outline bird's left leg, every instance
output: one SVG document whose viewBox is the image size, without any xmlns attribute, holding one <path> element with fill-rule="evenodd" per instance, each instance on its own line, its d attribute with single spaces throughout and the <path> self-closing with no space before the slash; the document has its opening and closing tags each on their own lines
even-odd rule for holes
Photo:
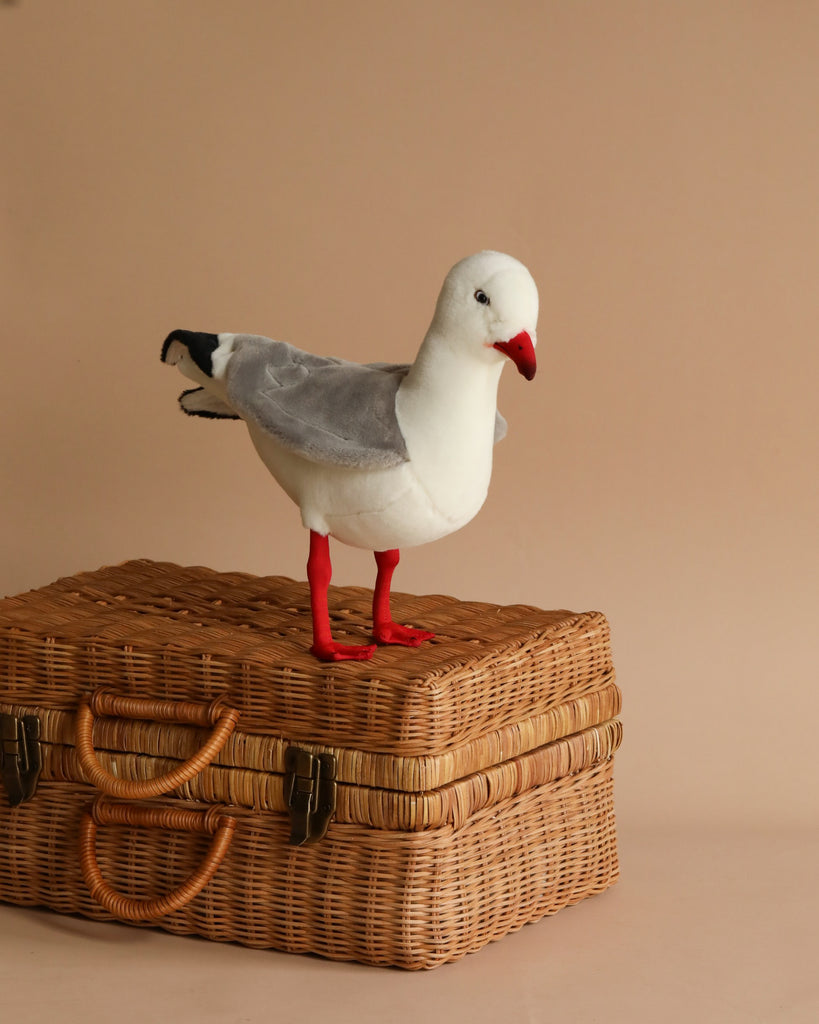
<svg viewBox="0 0 819 1024">
<path fill-rule="evenodd" d="M 393 573 L 400 556 L 398 548 L 374 553 L 377 566 L 377 576 L 373 600 L 373 635 L 380 644 L 395 644 L 416 647 L 426 640 L 434 638 L 434 633 L 397 624 L 392 621 L 390 606 L 390 592 Z"/>
</svg>

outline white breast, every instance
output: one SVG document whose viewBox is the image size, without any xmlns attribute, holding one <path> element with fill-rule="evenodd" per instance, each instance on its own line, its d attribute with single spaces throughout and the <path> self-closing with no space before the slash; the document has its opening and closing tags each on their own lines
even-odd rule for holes
<svg viewBox="0 0 819 1024">
<path fill-rule="evenodd" d="M 396 415 L 409 457 L 408 462 L 386 469 L 366 469 L 313 462 L 283 448 L 270 435 L 249 422 L 250 435 L 262 460 L 289 496 L 300 506 L 304 526 L 350 545 L 377 551 L 426 544 L 459 529 L 473 518 L 485 501 L 491 476 L 497 389 L 502 366 L 466 361 L 435 349 L 430 355 L 423 350 L 396 395 Z"/>
<path fill-rule="evenodd" d="M 488 459 L 482 459 L 483 469 L 474 466 L 471 475 L 449 458 L 450 475 L 435 471 L 435 465 L 423 457 L 389 469 L 365 470 L 314 463 L 284 449 L 263 432 L 248 423 L 251 438 L 262 460 L 284 490 L 299 507 L 305 527 L 323 534 L 329 533 L 343 543 L 371 550 L 389 550 L 428 543 L 460 528 L 476 514 L 485 499 L 491 471 L 491 440 Z"/>
</svg>

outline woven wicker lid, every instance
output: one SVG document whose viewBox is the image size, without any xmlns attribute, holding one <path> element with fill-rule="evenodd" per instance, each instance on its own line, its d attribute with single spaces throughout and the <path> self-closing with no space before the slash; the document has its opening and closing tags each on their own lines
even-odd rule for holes
<svg viewBox="0 0 819 1024">
<path fill-rule="evenodd" d="M 613 678 L 608 622 L 600 612 L 545 611 L 526 605 L 499 606 L 439 596 L 392 595 L 395 620 L 432 629 L 437 638 L 418 649 L 381 647 L 370 662 L 320 664 L 309 653 L 311 625 L 308 585 L 281 577 L 263 577 L 140 560 L 60 579 L 51 585 L 0 601 L 0 693 L 5 701 L 71 710 L 88 691 L 104 685 L 126 695 L 206 702 L 220 696 L 241 712 L 241 731 L 403 756 L 438 754 L 606 687 Z M 360 588 L 330 588 L 330 608 L 334 637 L 362 643 L 371 619 L 371 591 Z"/>
</svg>

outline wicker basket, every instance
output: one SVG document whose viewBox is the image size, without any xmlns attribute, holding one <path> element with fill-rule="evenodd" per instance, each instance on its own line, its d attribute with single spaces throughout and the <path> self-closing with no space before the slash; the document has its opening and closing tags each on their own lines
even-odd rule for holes
<svg viewBox="0 0 819 1024">
<path fill-rule="evenodd" d="M 608 627 L 604 616 L 394 595 L 395 619 L 434 629 L 437 639 L 418 650 L 380 648 L 372 662 L 319 665 L 307 652 L 311 627 L 307 587 L 293 581 L 141 561 L 80 575 L 0 603 L 0 705 L 10 749 L 24 750 L 23 723 L 36 725 L 30 752 L 38 777 L 31 793 L 0 792 L 0 899 L 104 919 L 113 917 L 250 945 L 412 968 L 436 966 L 609 886 L 617 877 L 611 758 L 621 739 L 619 691 L 613 680 Z M 369 619 L 370 591 L 341 587 L 330 592 L 334 635 L 353 634 Z M 4 755 L 7 781 L 14 756 Z"/>
</svg>

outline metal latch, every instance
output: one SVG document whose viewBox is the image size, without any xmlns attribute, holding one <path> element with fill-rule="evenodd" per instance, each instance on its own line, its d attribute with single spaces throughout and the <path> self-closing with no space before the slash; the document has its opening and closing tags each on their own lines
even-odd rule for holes
<svg viewBox="0 0 819 1024">
<path fill-rule="evenodd" d="M 19 717 L 9 713 L 0 713 L 0 778 L 8 794 L 9 805 L 14 806 L 33 798 L 42 765 L 39 739 L 40 735 L 40 721 L 36 715 L 26 715 Z"/>
<path fill-rule="evenodd" d="M 336 759 L 334 755 L 325 753 L 315 755 L 295 746 L 286 749 L 284 794 L 290 811 L 291 827 L 290 844 L 296 846 L 313 844 L 324 837 L 336 807 L 337 786 L 336 779 Z"/>
</svg>

